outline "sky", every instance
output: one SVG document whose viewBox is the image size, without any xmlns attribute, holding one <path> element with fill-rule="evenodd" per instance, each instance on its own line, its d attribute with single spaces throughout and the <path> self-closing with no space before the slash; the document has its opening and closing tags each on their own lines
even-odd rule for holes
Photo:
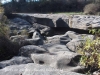
<svg viewBox="0 0 100 75">
<path fill-rule="evenodd" d="M 0 0 L 3 4 L 7 2 L 10 2 L 12 0 Z M 40 0 L 35 0 L 38 1 Z"/>
<path fill-rule="evenodd" d="M 2 3 L 9 2 L 12 0 L 1 0 Z"/>
</svg>

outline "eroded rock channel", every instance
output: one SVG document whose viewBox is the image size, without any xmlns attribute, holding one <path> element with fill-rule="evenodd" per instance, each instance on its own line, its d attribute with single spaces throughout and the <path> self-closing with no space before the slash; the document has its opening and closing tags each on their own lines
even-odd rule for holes
<svg viewBox="0 0 100 75">
<path fill-rule="evenodd" d="M 85 41 L 87 39 L 85 38 L 90 38 L 92 40 L 95 38 L 94 35 L 88 33 L 88 29 L 91 28 L 96 28 L 100 27 L 100 16 L 95 16 L 77 15 L 69 15 L 69 16 L 61 14 L 11 14 L 7 16 L 9 20 L 9 24 L 8 25 L 11 31 L 10 32 L 10 38 L 12 42 L 16 42 L 20 45 L 20 49 L 18 51 L 18 55 L 11 58 L 12 59 L 1 61 L 0 64 L 0 75 L 83 75 L 85 74 L 79 73 L 77 73 L 85 68 L 83 67 L 81 67 L 79 63 L 79 61 L 81 56 L 78 52 L 77 54 L 77 49 L 76 47 L 80 45 L 80 43 Z M 23 29 L 24 31 L 22 35 L 22 33 Z M 16 29 L 16 33 L 15 31 Z"/>
</svg>

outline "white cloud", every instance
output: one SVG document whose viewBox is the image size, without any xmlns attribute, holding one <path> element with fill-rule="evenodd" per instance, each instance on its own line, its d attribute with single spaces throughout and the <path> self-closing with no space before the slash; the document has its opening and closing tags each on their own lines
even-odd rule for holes
<svg viewBox="0 0 100 75">
<path fill-rule="evenodd" d="M 0 0 L 2 3 L 10 2 L 12 0 Z"/>
</svg>

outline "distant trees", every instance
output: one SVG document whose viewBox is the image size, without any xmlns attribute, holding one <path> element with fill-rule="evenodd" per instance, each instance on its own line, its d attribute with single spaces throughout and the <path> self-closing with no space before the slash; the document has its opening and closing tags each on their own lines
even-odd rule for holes
<svg viewBox="0 0 100 75">
<path fill-rule="evenodd" d="M 75 11 L 73 12 L 77 11 L 75 12 L 79 11 L 83 11 L 83 7 L 87 4 L 91 2 L 95 2 L 100 1 L 100 0 L 12 0 L 11 2 L 7 3 L 4 5 L 6 10 L 10 12 L 40 12 L 44 13 L 49 12 L 64 12 L 67 11 L 65 12 Z"/>
</svg>

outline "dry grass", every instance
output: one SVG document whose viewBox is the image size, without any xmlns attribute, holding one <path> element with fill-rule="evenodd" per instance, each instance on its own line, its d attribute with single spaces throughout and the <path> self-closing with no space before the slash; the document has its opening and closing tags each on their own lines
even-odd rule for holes
<svg viewBox="0 0 100 75">
<path fill-rule="evenodd" d="M 97 15 L 100 10 L 100 5 L 98 4 L 94 4 L 93 3 L 86 5 L 84 8 L 84 14 L 85 14 L 88 15 L 86 14 L 93 15 Z"/>
</svg>

